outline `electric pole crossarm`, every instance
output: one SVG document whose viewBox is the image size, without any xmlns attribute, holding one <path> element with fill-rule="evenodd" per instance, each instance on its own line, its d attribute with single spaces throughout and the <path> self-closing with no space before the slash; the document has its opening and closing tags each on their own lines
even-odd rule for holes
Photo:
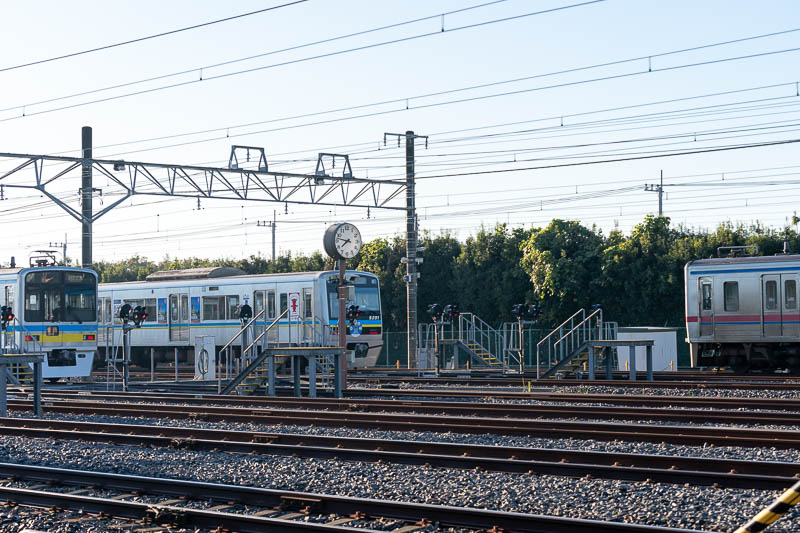
<svg viewBox="0 0 800 533">
<path fill-rule="evenodd" d="M 100 217 L 109 212 L 114 208 L 132 196 L 129 192 L 122 197 L 106 207 L 92 216 L 92 222 L 97 221 Z"/>
</svg>

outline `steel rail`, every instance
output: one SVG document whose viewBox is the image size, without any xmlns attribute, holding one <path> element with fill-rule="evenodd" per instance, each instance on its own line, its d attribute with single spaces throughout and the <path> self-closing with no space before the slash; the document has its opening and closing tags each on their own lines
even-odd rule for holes
<svg viewBox="0 0 800 533">
<path fill-rule="evenodd" d="M 395 390 L 351 389 L 345 392 L 349 399 L 316 398 L 285 396 L 279 397 L 249 396 L 245 397 L 198 393 L 133 392 L 56 390 L 45 389 L 42 394 L 46 397 L 58 398 L 150 400 L 168 402 L 198 402 L 206 404 L 249 406 L 265 405 L 282 402 L 291 404 L 312 406 L 328 402 L 336 402 L 348 406 L 371 402 L 384 402 L 387 406 L 389 401 L 408 404 L 481 406 L 485 407 L 500 406 L 509 409 L 536 409 L 540 404 L 495 404 L 487 402 L 459 402 L 447 401 L 437 402 L 426 398 L 487 399 L 520 399 L 535 402 L 539 401 L 583 404 L 588 403 L 602 403 L 632 407 L 703 407 L 742 409 L 742 398 L 732 397 L 712 397 L 599 394 L 572 394 L 541 392 L 524 393 L 433 390 Z M 800 412 L 800 399 L 746 398 L 747 407 L 757 409 Z M 418 400 L 393 399 L 416 396 L 426 399 Z M 27 389 L 17 389 L 25 395 L 31 392 Z"/>
<path fill-rule="evenodd" d="M 445 526 L 477 528 L 498 531 L 539 533 L 558 532 L 625 531 L 648 533 L 698 533 L 694 530 L 489 510 L 309 493 L 190 481 L 0 463 L 0 474 L 26 480 L 55 481 L 63 484 L 100 487 L 157 494 L 237 503 L 282 509 L 297 509 L 302 514 L 333 514 L 358 520 L 373 517 L 391 518 L 422 524 L 436 522 Z M 29 505 L 69 507 L 135 518 L 141 517 L 156 510 L 163 515 L 192 521 L 191 525 L 209 528 L 219 527 L 241 531 L 374 531 L 361 528 L 198 510 L 185 507 L 162 506 L 125 501 L 4 487 L 0 487 L 0 499 Z"/>
<path fill-rule="evenodd" d="M 782 431 L 744 428 L 595 422 L 471 417 L 449 417 L 420 415 L 279 409 L 257 409 L 225 408 L 206 406 L 201 410 L 194 406 L 157 405 L 139 403 L 67 402 L 46 401 L 42 403 L 44 412 L 116 416 L 159 417 L 217 422 L 238 422 L 260 424 L 285 424 L 407 431 L 429 431 L 535 437 L 659 442 L 693 445 L 719 445 L 726 446 L 796 448 L 800 447 L 800 431 Z M 9 400 L 8 408 L 14 410 L 31 409 L 30 401 Z"/>
<path fill-rule="evenodd" d="M 283 434 L 120 424 L 108 424 L 30 419 L 0 419 L 3 436 L 85 441 L 111 444 L 177 448 L 195 451 L 214 451 L 366 462 L 378 462 L 500 472 L 577 477 L 589 476 L 606 479 L 660 482 L 738 488 L 780 490 L 796 481 L 791 475 L 800 476 L 800 463 L 768 462 L 581 451 L 575 450 L 490 446 L 418 441 L 350 438 L 296 434 Z"/>
<path fill-rule="evenodd" d="M 746 390 L 800 390 L 800 383 L 767 383 L 708 381 L 704 380 L 690 381 L 647 381 L 643 379 L 632 381 L 624 379 L 605 380 L 571 379 L 537 379 L 533 376 L 524 378 L 526 382 L 530 382 L 532 386 L 541 387 L 545 386 L 556 388 L 562 387 L 595 386 L 621 387 L 628 388 L 651 388 L 662 389 L 666 388 L 685 389 L 693 389 L 700 388 L 733 390 L 737 389 Z M 445 377 L 388 376 L 379 378 L 374 376 L 348 376 L 348 381 L 355 383 L 402 383 L 432 385 L 474 386 L 519 387 L 523 378 L 517 375 L 513 378 L 485 377 L 474 378 L 470 377 L 463 378 Z"/>
<path fill-rule="evenodd" d="M 189 405 L 240 408 L 244 406 L 262 408 L 300 407 L 312 409 L 343 410 L 350 412 L 390 412 L 468 416 L 482 416 L 512 418 L 563 418 L 641 420 L 684 422 L 734 423 L 738 424 L 800 426 L 800 401 L 788 401 L 783 405 L 797 413 L 768 413 L 749 411 L 726 411 L 691 408 L 676 410 L 672 404 L 668 407 L 629 407 L 587 406 L 533 404 L 506 404 L 453 402 L 387 400 L 345 400 L 314 398 L 271 398 L 260 397 L 238 398 L 205 396 L 201 398 L 160 394 L 97 394 L 77 396 L 56 394 L 47 392 L 43 396 L 46 400 L 71 399 L 122 399 L 138 401 Z M 734 405 L 723 404 L 733 409 L 742 407 L 739 399 Z"/>
</svg>

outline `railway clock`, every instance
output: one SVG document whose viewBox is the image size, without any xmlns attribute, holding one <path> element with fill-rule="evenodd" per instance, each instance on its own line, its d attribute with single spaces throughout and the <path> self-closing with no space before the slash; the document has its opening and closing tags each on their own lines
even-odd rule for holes
<svg viewBox="0 0 800 533">
<path fill-rule="evenodd" d="M 362 239 L 359 230 L 351 223 L 344 222 L 334 224 L 328 227 L 325 233 L 323 242 L 326 253 L 331 257 L 335 259 L 350 259 L 356 256 L 359 252 L 362 246 Z"/>
</svg>

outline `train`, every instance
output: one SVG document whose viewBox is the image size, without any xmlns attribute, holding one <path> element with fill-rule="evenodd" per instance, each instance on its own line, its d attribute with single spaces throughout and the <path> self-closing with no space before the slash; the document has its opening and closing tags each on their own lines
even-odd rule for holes
<svg viewBox="0 0 800 533">
<path fill-rule="evenodd" d="M 274 345 L 338 345 L 338 271 L 324 271 L 250 275 L 231 267 L 212 267 L 155 272 L 142 281 L 99 284 L 98 293 L 99 323 L 98 350 L 104 357 L 111 353 L 112 345 L 120 346 L 119 308 L 126 304 L 145 307 L 148 315 L 139 328 L 130 333 L 132 363 L 149 368 L 152 348 L 153 361 L 172 361 L 176 354 L 180 361 L 191 361 L 197 336 L 213 336 L 217 351 L 225 346 L 242 327 L 240 312 L 245 305 L 249 306 L 254 316 L 264 310 L 264 315 L 256 321 L 255 335 L 278 317 L 286 313 L 267 334 L 267 343 Z M 354 286 L 352 305 L 358 306 L 359 318 L 348 325 L 347 348 L 352 355 L 349 363 L 351 367 L 375 366 L 382 347 L 382 316 L 379 281 L 373 273 L 349 270 L 344 274 L 348 284 Z M 240 349 L 237 342 L 233 352 Z"/>
<path fill-rule="evenodd" d="M 49 265 L 0 269 L 0 301 L 13 317 L 0 334 L 4 353 L 41 352 L 45 355 L 42 367 L 42 378 L 49 380 L 89 376 L 95 360 L 98 327 L 97 318 L 97 299 L 98 281 L 96 273 L 89 269 Z M 15 375 L 30 375 L 30 371 L 14 369 Z"/>
<path fill-rule="evenodd" d="M 800 281 L 800 254 L 781 254 L 773 256 L 720 257 L 691 261 L 685 265 L 685 295 L 687 338 L 689 344 L 692 367 L 704 366 L 729 367 L 740 374 L 750 371 L 767 371 L 800 372 L 800 309 L 798 299 L 798 285 Z"/>
</svg>

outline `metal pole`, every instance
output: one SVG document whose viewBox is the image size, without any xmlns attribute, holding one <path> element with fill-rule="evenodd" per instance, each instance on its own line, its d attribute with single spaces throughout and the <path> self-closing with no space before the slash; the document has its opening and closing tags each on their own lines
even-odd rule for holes
<svg viewBox="0 0 800 533">
<path fill-rule="evenodd" d="M 178 375 L 178 349 L 179 348 L 175 347 L 174 352 L 174 356 L 175 376 L 175 382 L 179 382 Z"/>
<path fill-rule="evenodd" d="M 415 209 L 414 172 L 414 155 L 415 137 L 414 132 L 409 130 L 406 134 L 406 189 L 407 211 L 406 215 L 407 229 L 406 255 L 407 261 L 407 333 L 408 355 L 407 368 L 412 369 L 417 367 L 417 264 L 416 260 L 417 248 L 417 225 Z"/>
<path fill-rule="evenodd" d="M 276 258 L 276 210 L 273 211 L 272 234 L 272 261 L 274 265 Z"/>
<path fill-rule="evenodd" d="M 663 190 L 663 170 L 661 170 L 660 177 L 660 184 L 658 190 L 658 196 L 659 206 L 658 210 L 659 214 L 659 217 L 663 216 L 662 202 Z"/>
<path fill-rule="evenodd" d="M 82 223 L 82 266 L 87 268 L 92 266 L 92 186 L 92 167 L 91 163 L 83 162 L 82 169 L 81 203 Z M 92 128 L 85 126 L 82 129 L 82 157 L 86 159 L 92 159 Z"/>
<path fill-rule="evenodd" d="M 343 388 L 346 389 L 347 369 L 347 359 L 346 355 L 347 343 L 346 310 L 346 303 L 347 289 L 345 283 L 345 278 L 346 264 L 345 260 L 341 259 L 337 261 L 338 263 L 338 289 L 339 293 L 338 328 L 339 345 L 344 355 L 339 359 L 341 384 Z"/>
<path fill-rule="evenodd" d="M 151 380 L 149 381 L 153 382 L 154 380 L 154 348 L 151 347 L 150 351 L 151 367 Z"/>
<path fill-rule="evenodd" d="M 0 364 L 0 417 L 7 417 L 7 379 L 8 381 L 7 372 L 7 364 Z"/>
<path fill-rule="evenodd" d="M 122 329 L 123 327 L 123 358 L 124 356 L 123 365 L 123 392 L 127 392 L 128 388 L 129 376 L 130 348 L 129 329 L 127 329 L 127 322 L 123 322 Z"/>
<path fill-rule="evenodd" d="M 42 361 L 38 361 L 34 363 L 34 415 L 39 418 L 43 416 L 41 399 L 42 381 Z"/>
<path fill-rule="evenodd" d="M 521 319 L 518 320 L 520 349 L 519 350 L 519 365 L 520 375 L 524 374 L 524 344 L 523 327 Z"/>
</svg>

